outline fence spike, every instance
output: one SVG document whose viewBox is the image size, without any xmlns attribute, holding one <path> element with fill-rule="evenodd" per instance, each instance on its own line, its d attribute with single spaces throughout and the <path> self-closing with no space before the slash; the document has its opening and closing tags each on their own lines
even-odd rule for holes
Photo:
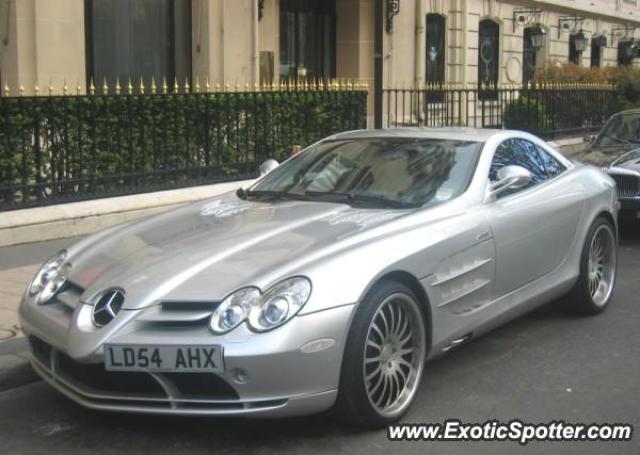
<svg viewBox="0 0 640 455">
<path fill-rule="evenodd" d="M 257 82 L 255 83 L 254 84 L 254 91 L 256 92 L 260 91 L 260 86 L 258 82 Z"/>
<path fill-rule="evenodd" d="M 23 96 L 24 92 L 24 87 L 25 86 L 21 85 L 19 87 L 19 96 Z"/>
<path fill-rule="evenodd" d="M 207 93 L 210 92 L 210 83 L 208 75 L 206 78 L 205 89 Z"/>
<path fill-rule="evenodd" d="M 173 92 L 174 94 L 178 94 L 180 89 L 179 84 L 177 77 L 174 78 Z"/>
<path fill-rule="evenodd" d="M 133 93 L 133 87 L 132 82 L 130 74 L 128 77 L 127 88 L 127 93 L 130 95 L 134 94 Z"/>
<path fill-rule="evenodd" d="M 103 82 L 102 91 L 103 89 L 103 94 L 106 95 L 108 94 L 109 88 L 108 86 L 106 77 L 105 77 Z"/>
<path fill-rule="evenodd" d="M 162 93 L 166 95 L 168 92 L 168 87 L 166 79 L 167 78 L 163 76 L 162 89 Z"/>
<path fill-rule="evenodd" d="M 200 89 L 199 76 L 196 75 L 195 81 L 195 85 L 194 87 L 195 93 L 199 93 L 200 91 Z"/>
<path fill-rule="evenodd" d="M 143 78 L 144 77 L 140 76 L 139 93 L 143 95 L 145 94 L 145 88 Z"/>
<path fill-rule="evenodd" d="M 121 87 L 119 79 L 119 76 L 117 76 L 116 79 L 116 83 L 115 90 L 117 95 L 120 95 L 121 91 Z"/>
<path fill-rule="evenodd" d="M 76 95 L 81 95 L 82 88 L 79 83 L 77 83 L 76 88 Z"/>
<path fill-rule="evenodd" d="M 221 90 L 222 88 L 220 83 L 216 83 L 215 85 L 215 89 L 213 89 L 217 92 Z"/>
<path fill-rule="evenodd" d="M 67 95 L 68 93 L 68 86 L 65 78 L 63 85 L 63 95 Z"/>
<path fill-rule="evenodd" d="M 249 92 L 249 84 L 245 82 L 244 89 L 245 87 L 245 92 Z"/>
<path fill-rule="evenodd" d="M 5 83 L 4 90 L 4 96 L 8 97 L 10 94 L 10 90 L 9 86 Z"/>
<path fill-rule="evenodd" d="M 185 93 L 189 93 L 190 91 L 190 87 L 187 76 L 186 78 L 185 76 L 185 80 L 184 91 Z"/>
<path fill-rule="evenodd" d="M 155 76 L 152 76 L 151 83 L 151 94 L 155 95 L 157 90 L 157 84 L 156 86 Z"/>
<path fill-rule="evenodd" d="M 227 81 L 224 85 L 224 91 L 229 91 L 230 89 L 230 85 Z"/>
<path fill-rule="evenodd" d="M 90 95 L 94 96 L 95 94 L 96 87 L 95 87 L 93 78 L 90 79 L 89 91 Z"/>
<path fill-rule="evenodd" d="M 35 96 L 38 96 L 39 92 L 39 86 L 37 80 L 36 83 L 34 85 L 34 92 Z"/>
</svg>

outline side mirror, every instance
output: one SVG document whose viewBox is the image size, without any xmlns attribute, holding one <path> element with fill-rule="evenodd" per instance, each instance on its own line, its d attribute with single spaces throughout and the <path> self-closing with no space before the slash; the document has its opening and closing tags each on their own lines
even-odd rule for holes
<svg viewBox="0 0 640 455">
<path fill-rule="evenodd" d="M 279 166 L 279 162 L 273 159 L 268 159 L 261 164 L 259 168 L 260 177 L 261 177 L 269 173 Z"/>
<path fill-rule="evenodd" d="M 500 168 L 497 174 L 498 180 L 490 185 L 490 196 L 493 200 L 500 194 L 509 189 L 520 189 L 526 186 L 531 182 L 532 178 L 530 171 L 521 166 L 513 165 L 510 165 Z"/>
</svg>

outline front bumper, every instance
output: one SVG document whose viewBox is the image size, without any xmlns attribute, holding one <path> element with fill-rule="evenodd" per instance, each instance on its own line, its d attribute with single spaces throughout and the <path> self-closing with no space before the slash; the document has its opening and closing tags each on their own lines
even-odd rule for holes
<svg viewBox="0 0 640 455">
<path fill-rule="evenodd" d="M 129 316 L 130 322 L 101 340 L 90 355 L 78 358 L 77 350 L 67 343 L 82 343 L 81 337 L 73 331 L 74 321 L 82 310 L 78 308 L 68 317 L 66 330 L 62 326 L 66 320 L 54 312 L 54 318 L 47 317 L 47 311 L 57 311 L 47 306 L 39 307 L 26 302 L 21 307 L 21 322 L 31 344 L 33 366 L 36 372 L 58 390 L 79 404 L 96 410 L 179 415 L 248 415 L 266 417 L 281 417 L 316 413 L 329 409 L 336 400 L 343 351 L 349 324 L 355 305 L 346 305 L 299 317 L 270 332 L 255 334 L 242 326 L 225 335 L 216 336 L 196 324 L 189 327 L 167 327 L 139 323 Z M 191 373 L 117 372 L 104 370 L 103 341 L 126 345 L 147 344 L 193 345 L 221 344 L 224 350 L 224 371 L 220 373 Z M 85 341 L 92 342 L 99 339 L 89 333 Z"/>
</svg>

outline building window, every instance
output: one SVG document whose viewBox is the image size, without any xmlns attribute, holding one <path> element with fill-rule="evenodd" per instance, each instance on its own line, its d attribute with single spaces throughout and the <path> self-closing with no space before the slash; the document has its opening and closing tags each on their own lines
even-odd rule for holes
<svg viewBox="0 0 640 455">
<path fill-rule="evenodd" d="M 603 50 L 607 44 L 607 39 L 605 35 L 601 35 L 592 38 L 591 43 L 591 59 L 590 63 L 591 67 L 601 67 L 602 63 L 602 56 Z"/>
<path fill-rule="evenodd" d="M 569 62 L 575 65 L 580 65 L 580 58 L 584 49 L 581 49 L 581 43 L 584 39 L 584 34 L 581 32 L 569 36 Z M 586 42 L 585 45 L 586 48 Z"/>
<path fill-rule="evenodd" d="M 497 92 L 494 90 L 498 84 L 499 64 L 499 26 L 495 21 L 488 19 L 480 21 L 479 26 L 478 59 L 478 83 L 480 88 L 483 89 L 480 93 L 481 98 L 486 99 L 493 99 L 497 97 Z"/>
<path fill-rule="evenodd" d="M 191 0 L 85 0 L 87 67 L 88 81 L 93 80 L 96 86 L 100 86 L 105 79 L 112 89 L 117 78 L 123 86 L 130 78 L 138 85 L 141 77 L 148 88 L 153 77 L 159 86 L 165 77 L 170 87 L 177 78 L 181 86 L 187 80 L 191 80 Z"/>
<path fill-rule="evenodd" d="M 535 73 L 536 65 L 536 50 L 533 44 L 533 36 L 531 28 L 525 28 L 523 35 L 523 83 L 526 83 L 533 79 Z"/>
<path fill-rule="evenodd" d="M 618 65 L 627 66 L 631 65 L 634 55 L 634 44 L 633 40 L 624 40 L 618 42 L 618 52 L 617 57 Z"/>
<path fill-rule="evenodd" d="M 300 76 L 310 78 L 330 78 L 335 77 L 335 66 L 336 54 L 335 47 L 336 25 L 335 0 L 281 0 L 280 5 L 280 77 L 286 79 L 295 79 Z"/>
<path fill-rule="evenodd" d="M 444 16 L 437 14 L 427 14 L 426 19 L 426 82 L 439 84 L 444 83 L 445 79 L 445 20 Z"/>
</svg>

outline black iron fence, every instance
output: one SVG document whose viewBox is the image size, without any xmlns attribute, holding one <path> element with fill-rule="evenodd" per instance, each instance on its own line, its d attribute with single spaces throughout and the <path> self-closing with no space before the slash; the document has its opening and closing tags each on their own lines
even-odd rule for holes
<svg viewBox="0 0 640 455">
<path fill-rule="evenodd" d="M 260 162 L 268 158 L 283 159 L 294 145 L 306 145 L 332 133 L 366 127 L 367 103 L 366 87 L 355 83 L 271 86 L 265 90 L 197 93 L 134 93 L 130 86 L 127 94 L 118 95 L 0 97 L 0 211 L 61 202 L 212 183 L 255 176 Z"/>
<path fill-rule="evenodd" d="M 469 87 L 453 85 L 439 86 L 432 85 L 419 88 L 406 88 L 388 89 L 384 90 L 383 122 L 385 127 L 420 126 L 466 126 L 480 128 L 504 128 L 525 130 L 546 138 L 580 134 L 598 129 L 617 108 L 617 98 L 615 90 L 607 84 L 541 84 L 528 86 L 507 85 L 498 87 Z"/>
</svg>

